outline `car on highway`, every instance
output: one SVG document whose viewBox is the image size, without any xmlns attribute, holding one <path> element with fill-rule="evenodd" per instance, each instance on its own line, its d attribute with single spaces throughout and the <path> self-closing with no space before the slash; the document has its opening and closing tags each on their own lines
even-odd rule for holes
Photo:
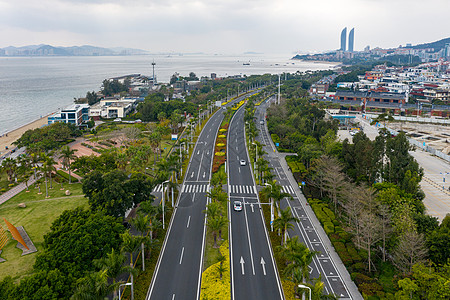
<svg viewBox="0 0 450 300">
<path fill-rule="evenodd" d="M 237 211 L 242 211 L 242 202 L 240 201 L 234 201 L 233 206 L 234 210 Z"/>
<path fill-rule="evenodd" d="M 241 166 L 245 166 L 246 165 L 246 161 L 244 160 L 240 160 L 240 164 Z"/>
</svg>

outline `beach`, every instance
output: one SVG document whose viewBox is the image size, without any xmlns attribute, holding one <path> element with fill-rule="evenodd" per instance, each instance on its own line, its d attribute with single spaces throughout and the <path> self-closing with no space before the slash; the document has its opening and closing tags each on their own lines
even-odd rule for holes
<svg viewBox="0 0 450 300">
<path fill-rule="evenodd" d="M 2 137 L 0 137 L 0 155 L 2 156 L 8 153 L 13 149 L 15 148 L 15 146 L 11 144 L 21 137 L 23 133 L 27 131 L 27 130 L 39 128 L 43 126 L 48 124 L 48 121 L 47 116 L 44 117 L 29 123 L 16 129 L 10 131 L 5 134 L 4 133 Z M 8 147 L 8 149 L 5 148 Z"/>
</svg>

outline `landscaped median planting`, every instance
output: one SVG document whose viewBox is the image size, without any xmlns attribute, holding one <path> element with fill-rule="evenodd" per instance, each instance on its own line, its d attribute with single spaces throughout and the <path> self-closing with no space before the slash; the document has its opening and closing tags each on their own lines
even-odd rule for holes
<svg viewBox="0 0 450 300">
<path fill-rule="evenodd" d="M 223 256 L 225 258 L 222 262 L 218 262 L 212 265 L 208 268 L 202 273 L 202 279 L 201 292 L 200 299 L 208 299 L 227 300 L 231 298 L 230 291 L 230 273 L 229 248 L 229 244 L 226 239 L 220 247 L 220 252 Z"/>
<path fill-rule="evenodd" d="M 226 133 L 228 129 L 229 123 L 224 123 L 219 130 L 219 134 L 217 138 L 214 152 L 215 154 L 213 160 L 212 172 L 214 173 L 217 172 L 220 167 L 220 166 L 224 164 L 226 160 Z"/>
</svg>

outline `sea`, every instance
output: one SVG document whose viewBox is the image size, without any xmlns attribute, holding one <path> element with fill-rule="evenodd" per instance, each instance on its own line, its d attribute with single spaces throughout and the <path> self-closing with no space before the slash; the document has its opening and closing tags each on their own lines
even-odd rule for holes
<svg viewBox="0 0 450 300">
<path fill-rule="evenodd" d="M 84 97 L 87 91 L 99 91 L 104 79 L 131 74 L 140 74 L 152 76 L 152 63 L 155 62 L 155 76 L 158 82 L 165 83 L 169 82 L 171 76 L 176 72 L 185 77 L 192 71 L 199 77 L 208 76 L 215 72 L 219 78 L 234 75 L 258 75 L 268 73 L 275 74 L 311 70 L 319 70 L 333 68 L 332 64 L 291 60 L 292 55 L 213 55 L 197 54 L 195 55 L 155 55 L 121 56 L 45 57 L 0 57 L 0 134 L 5 133 L 43 117 L 73 103 L 74 98 Z"/>
</svg>

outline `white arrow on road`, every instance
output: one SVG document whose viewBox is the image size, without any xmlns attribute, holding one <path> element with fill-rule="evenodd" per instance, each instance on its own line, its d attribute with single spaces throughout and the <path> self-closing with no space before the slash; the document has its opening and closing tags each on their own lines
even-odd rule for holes
<svg viewBox="0 0 450 300">
<path fill-rule="evenodd" d="M 205 174 L 206 172 L 203 173 L 203 178 L 205 178 Z"/>
<path fill-rule="evenodd" d="M 191 179 L 194 175 L 194 172 L 192 172 L 191 177 Z"/>
<path fill-rule="evenodd" d="M 243 276 L 244 274 L 244 263 L 245 263 L 243 258 L 241 255 L 240 261 L 242 273 Z"/>
<path fill-rule="evenodd" d="M 207 152 L 207 155 L 209 155 L 209 149 Z"/>
<path fill-rule="evenodd" d="M 263 271 L 263 273 L 266 277 L 266 273 L 265 264 L 266 264 L 262 256 L 261 258 L 261 263 Z"/>
<path fill-rule="evenodd" d="M 198 149 L 197 155 L 199 155 L 199 151 L 200 152 Z"/>
<path fill-rule="evenodd" d="M 250 205 L 252 212 L 254 212 L 254 206 L 252 202 Z"/>
</svg>

